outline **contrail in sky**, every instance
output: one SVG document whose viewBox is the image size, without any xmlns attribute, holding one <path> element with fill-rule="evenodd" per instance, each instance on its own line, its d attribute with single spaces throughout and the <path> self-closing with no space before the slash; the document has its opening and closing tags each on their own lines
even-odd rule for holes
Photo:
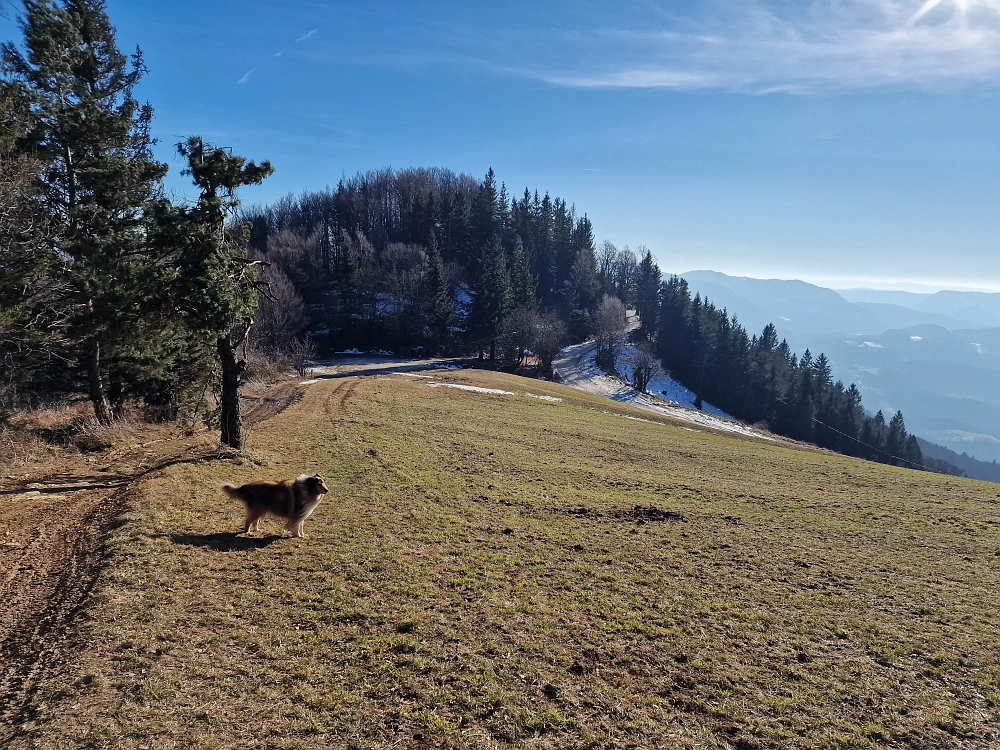
<svg viewBox="0 0 1000 750">
<path fill-rule="evenodd" d="M 298 38 L 275 54 L 274 57 L 279 57 L 290 48 L 299 43 L 308 39 L 318 32 L 320 28 L 315 28 Z"/>
</svg>

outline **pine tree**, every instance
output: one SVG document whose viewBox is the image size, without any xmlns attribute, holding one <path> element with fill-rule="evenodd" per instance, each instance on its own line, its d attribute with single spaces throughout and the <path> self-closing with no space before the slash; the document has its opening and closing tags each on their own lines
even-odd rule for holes
<svg viewBox="0 0 1000 750">
<path fill-rule="evenodd" d="M 46 210 L 57 221 L 59 251 L 70 260 L 65 266 L 66 280 L 72 291 L 72 325 L 81 358 L 85 360 L 89 394 L 99 421 L 108 422 L 113 417 L 105 386 L 109 358 L 123 355 L 127 348 L 142 349 L 151 342 L 134 334 L 141 319 L 139 301 L 157 296 L 144 286 L 152 281 L 147 266 L 153 260 L 143 253 L 149 206 L 157 197 L 166 166 L 152 159 L 150 134 L 151 106 L 138 104 L 132 91 L 146 70 L 138 49 L 130 61 L 120 52 L 102 0 L 26 0 L 22 25 L 25 54 L 9 42 L 2 46 L 2 69 L 18 87 L 30 105 L 30 125 L 24 142 L 43 162 L 42 180 Z"/>
<path fill-rule="evenodd" d="M 638 334 L 642 340 L 649 340 L 654 336 L 657 330 L 657 315 L 659 311 L 659 295 L 662 275 L 659 267 L 653 259 L 650 250 L 646 249 L 639 266 L 636 284 L 636 308 L 641 326 Z"/>
<path fill-rule="evenodd" d="M 522 308 L 534 311 L 537 306 L 536 291 L 536 281 L 531 273 L 529 260 L 520 236 L 516 234 L 510 261 L 512 305 L 516 308 Z"/>
<path fill-rule="evenodd" d="M 485 245 L 479 260 L 469 324 L 470 335 L 480 347 L 480 356 L 482 356 L 482 346 L 488 345 L 491 360 L 495 359 L 497 338 L 502 322 L 511 309 L 511 283 L 504 250 L 499 236 L 494 236 L 491 242 Z"/>
<path fill-rule="evenodd" d="M 447 335 L 448 329 L 455 319 L 455 303 L 445 270 L 435 232 L 432 228 L 429 235 L 426 279 L 427 319 L 431 337 L 438 346 Z"/>
<path fill-rule="evenodd" d="M 501 206 L 496 186 L 495 172 L 490 168 L 481 183 L 474 199 L 472 212 L 473 228 L 473 235 L 472 239 L 476 246 L 481 248 L 489 244 L 494 236 L 502 236 L 502 223 L 501 216 L 505 208 Z"/>
<path fill-rule="evenodd" d="M 242 427 L 239 403 L 239 385 L 246 361 L 237 359 L 238 347 L 245 342 L 253 321 L 251 315 L 256 307 L 258 294 L 265 288 L 258 279 L 257 268 L 262 263 L 245 258 L 248 226 L 227 226 L 226 222 L 240 203 L 235 192 L 241 187 L 260 183 L 274 171 L 267 160 L 258 165 L 224 149 L 206 144 L 197 136 L 177 145 L 178 153 L 186 159 L 188 165 L 183 174 L 191 176 L 200 193 L 196 206 L 184 212 L 181 218 L 188 220 L 188 242 L 179 260 L 181 267 L 180 293 L 185 308 L 190 311 L 189 325 L 194 333 L 210 340 L 214 339 L 221 366 L 220 422 L 222 443 L 236 449 L 242 448 Z"/>
<path fill-rule="evenodd" d="M 40 211 L 37 178 L 40 162 L 17 149 L 16 144 L 27 128 L 27 112 L 12 87 L 0 83 L 0 372 L 4 373 L 0 386 L 0 422 L 7 410 L 17 402 L 20 390 L 31 385 L 32 371 L 44 363 L 58 342 L 60 290 L 51 273 L 59 266 L 50 241 L 50 230 L 47 213 Z"/>
<path fill-rule="evenodd" d="M 904 418 L 901 412 L 897 411 L 895 415 L 891 418 L 889 423 L 885 441 L 885 450 L 892 459 L 903 459 L 903 461 L 894 461 L 894 463 L 899 463 L 905 466 L 907 447 L 906 445 L 908 436 L 906 431 Z"/>
<path fill-rule="evenodd" d="M 597 276 L 596 261 L 592 247 L 583 246 L 578 252 L 565 284 L 564 294 L 568 311 L 569 328 L 571 337 L 576 340 L 583 340 L 591 334 L 592 324 L 592 315 L 602 300 L 600 282 Z"/>
</svg>

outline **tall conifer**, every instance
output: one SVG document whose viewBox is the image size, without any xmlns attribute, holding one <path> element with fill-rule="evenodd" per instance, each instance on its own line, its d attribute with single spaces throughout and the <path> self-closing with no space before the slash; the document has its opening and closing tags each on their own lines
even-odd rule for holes
<svg viewBox="0 0 1000 750">
<path fill-rule="evenodd" d="M 42 181 L 47 211 L 58 223 L 58 251 L 67 259 L 65 274 L 72 293 L 72 321 L 81 359 L 85 361 L 89 394 L 99 421 L 108 422 L 112 416 L 106 391 L 108 360 L 123 355 L 127 346 L 142 347 L 142 337 L 133 336 L 140 322 L 138 301 L 153 296 L 145 285 L 151 283 L 144 244 L 148 205 L 158 196 L 160 181 L 168 168 L 152 159 L 149 128 L 153 109 L 136 101 L 132 91 L 146 70 L 138 49 L 130 60 L 117 48 L 115 31 L 107 16 L 103 0 L 26 0 L 23 20 L 24 52 L 9 42 L 2 46 L 2 70 L 23 94 L 30 106 L 30 124 L 23 143 L 43 161 Z"/>
<path fill-rule="evenodd" d="M 479 262 L 469 323 L 470 334 L 475 342 L 481 346 L 489 346 L 491 360 L 495 358 L 496 342 L 502 322 L 511 309 L 512 300 L 510 274 L 504 250 L 499 236 L 494 236 L 491 242 L 484 246 Z"/>
</svg>

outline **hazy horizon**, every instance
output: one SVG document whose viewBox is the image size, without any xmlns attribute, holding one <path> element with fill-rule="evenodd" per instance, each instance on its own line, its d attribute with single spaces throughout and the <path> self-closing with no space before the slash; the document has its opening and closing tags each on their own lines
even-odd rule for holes
<svg viewBox="0 0 1000 750">
<path fill-rule="evenodd" d="M 730 272 L 717 268 L 690 268 L 683 271 L 663 270 L 666 274 L 679 276 L 704 271 L 718 272 L 732 277 L 764 280 L 801 281 L 834 290 L 847 291 L 858 290 L 900 291 L 918 294 L 932 294 L 941 291 L 1000 293 L 1000 285 L 969 285 L 957 282 L 905 279 L 849 278 L 831 278 L 761 273 L 757 274 L 744 272 Z"/>
</svg>

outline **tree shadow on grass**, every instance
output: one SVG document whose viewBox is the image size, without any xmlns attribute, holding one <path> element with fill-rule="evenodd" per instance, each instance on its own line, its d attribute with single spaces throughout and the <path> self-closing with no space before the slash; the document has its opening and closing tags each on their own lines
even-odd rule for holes
<svg viewBox="0 0 1000 750">
<path fill-rule="evenodd" d="M 172 543 L 209 549 L 221 552 L 243 551 L 264 548 L 286 537 L 279 535 L 270 535 L 262 537 L 249 537 L 236 532 L 220 532 L 211 534 L 174 534 L 168 535 Z"/>
</svg>

